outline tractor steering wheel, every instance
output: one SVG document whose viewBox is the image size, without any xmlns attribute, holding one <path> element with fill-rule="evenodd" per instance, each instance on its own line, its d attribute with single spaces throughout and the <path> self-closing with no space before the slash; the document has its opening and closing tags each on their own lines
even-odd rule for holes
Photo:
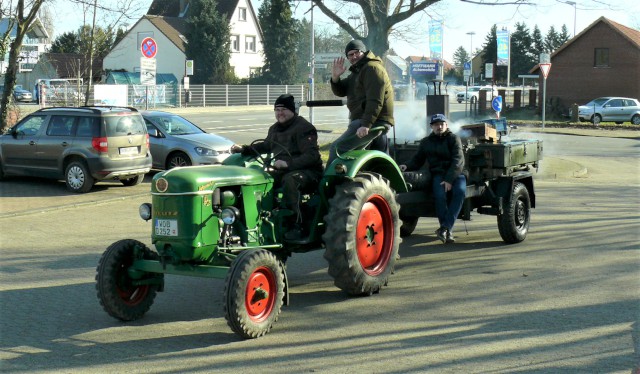
<svg viewBox="0 0 640 374">
<path fill-rule="evenodd" d="M 255 159 L 261 164 L 262 164 L 265 169 L 269 169 L 272 165 L 273 160 L 275 160 L 282 152 L 286 152 L 290 159 L 292 156 L 285 146 L 273 140 L 265 139 L 256 139 L 248 146 L 255 155 Z M 263 142 L 268 142 L 279 146 L 280 150 L 272 156 L 268 156 L 266 157 L 261 154 L 255 147 L 256 144 L 265 143 Z"/>
</svg>

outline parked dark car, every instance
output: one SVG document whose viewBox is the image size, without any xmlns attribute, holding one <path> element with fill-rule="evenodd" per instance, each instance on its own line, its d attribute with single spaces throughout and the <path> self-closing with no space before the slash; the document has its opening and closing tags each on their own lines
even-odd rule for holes
<svg viewBox="0 0 640 374">
<path fill-rule="evenodd" d="M 90 191 L 95 182 L 106 180 L 119 180 L 124 186 L 132 186 L 141 183 L 145 174 L 151 170 L 151 155 L 149 151 L 149 140 L 142 116 L 135 108 L 113 107 L 56 107 L 41 109 L 28 115 L 5 133 L 0 136 L 0 179 L 9 175 L 22 175 L 64 179 L 68 189 L 73 192 L 83 193 Z"/>
<path fill-rule="evenodd" d="M 224 137 L 209 133 L 179 115 L 161 111 L 143 111 L 141 113 L 145 121 L 149 135 L 151 152 L 153 161 L 153 169 L 168 169 L 181 166 L 221 164 L 230 154 L 230 149 L 234 142 Z"/>
<path fill-rule="evenodd" d="M 15 101 L 20 102 L 31 102 L 33 99 L 31 92 L 22 88 L 22 86 L 18 85 L 17 85 L 14 90 L 13 94 Z"/>
</svg>

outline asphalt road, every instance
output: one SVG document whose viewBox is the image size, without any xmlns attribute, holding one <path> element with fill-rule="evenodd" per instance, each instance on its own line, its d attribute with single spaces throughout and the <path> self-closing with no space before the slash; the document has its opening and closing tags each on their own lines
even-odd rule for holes
<svg viewBox="0 0 640 374">
<path fill-rule="evenodd" d="M 233 372 L 408 373 L 515 372 L 628 373 L 640 367 L 638 340 L 634 351 L 632 325 L 640 317 L 640 213 L 638 140 L 519 132 L 518 137 L 544 137 L 545 155 L 536 183 L 537 204 L 527 240 L 517 245 L 505 245 L 499 237 L 495 217 L 474 214 L 469 222 L 457 224 L 458 243 L 443 246 L 434 236 L 435 219 L 421 219 L 414 234 L 401 243 L 401 259 L 386 288 L 372 297 L 349 298 L 334 286 L 321 250 L 293 256 L 286 265 L 291 288 L 291 305 L 285 308 L 270 334 L 255 340 L 240 340 L 225 324 L 222 308 L 223 281 L 167 275 L 165 292 L 159 294 L 149 313 L 140 321 L 124 324 L 104 314 L 95 295 L 94 278 L 99 256 L 110 243 L 128 237 L 149 244 L 150 224 L 138 219 L 138 204 L 148 201 L 149 179 L 136 188 L 106 183 L 88 195 L 67 194 L 63 183 L 29 178 L 16 178 L 0 183 L 0 317 L 0 371 L 15 373 L 72 373 L 117 372 L 140 373 Z"/>
</svg>

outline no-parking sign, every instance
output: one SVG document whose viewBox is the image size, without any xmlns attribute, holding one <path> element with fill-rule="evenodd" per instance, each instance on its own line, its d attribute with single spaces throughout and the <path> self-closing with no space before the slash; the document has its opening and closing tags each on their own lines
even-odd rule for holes
<svg viewBox="0 0 640 374">
<path fill-rule="evenodd" d="M 149 58 L 153 58 L 156 56 L 157 52 L 157 45 L 154 39 L 150 37 L 144 38 L 141 44 L 141 51 L 144 57 Z"/>
</svg>

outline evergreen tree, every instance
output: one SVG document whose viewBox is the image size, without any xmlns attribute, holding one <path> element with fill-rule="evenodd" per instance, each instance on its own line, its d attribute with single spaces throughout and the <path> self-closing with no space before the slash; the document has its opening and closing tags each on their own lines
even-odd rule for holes
<svg viewBox="0 0 640 374">
<path fill-rule="evenodd" d="M 518 74 L 527 74 L 530 69 L 538 62 L 534 54 L 531 50 L 531 46 L 533 43 L 533 39 L 524 23 L 517 22 L 515 26 L 515 30 L 511 35 L 511 76 L 516 78 Z"/>
<path fill-rule="evenodd" d="M 565 43 L 570 39 L 570 35 L 567 27 L 566 24 L 563 24 L 561 28 L 561 33 L 559 34 L 558 41 L 560 43 L 558 47 L 563 45 Z"/>
<path fill-rule="evenodd" d="M 191 3 L 187 25 L 186 39 L 190 42 L 186 43 L 186 53 L 187 59 L 194 60 L 194 74 L 191 79 L 194 84 L 226 84 L 235 82 L 236 78 L 230 66 L 230 25 L 225 14 L 218 13 L 216 0 L 200 0 Z"/>
<path fill-rule="evenodd" d="M 80 47 L 81 45 L 78 34 L 74 32 L 65 32 L 54 40 L 51 46 L 49 51 L 52 53 L 80 53 L 81 48 Z"/>
<path fill-rule="evenodd" d="M 91 35 L 91 27 L 87 25 L 81 27 L 75 32 L 67 32 L 59 36 L 53 41 L 50 52 L 55 53 L 74 53 L 81 54 L 85 56 L 90 56 L 89 52 Z M 114 45 L 114 35 L 112 31 L 104 29 L 100 27 L 96 27 L 93 34 L 93 39 L 94 57 L 102 58 L 107 55 Z"/>
<path fill-rule="evenodd" d="M 559 35 L 556 31 L 554 27 L 555 26 L 550 26 L 549 30 L 544 40 L 544 48 L 546 52 L 551 53 L 559 46 Z"/>
<path fill-rule="evenodd" d="M 464 67 L 464 63 L 470 61 L 471 55 L 461 46 L 454 51 L 453 58 L 454 67 L 458 70 L 462 72 L 463 72 Z"/>
<path fill-rule="evenodd" d="M 538 26 L 535 25 L 532 33 L 532 37 L 531 54 L 533 55 L 535 63 L 539 63 L 539 55 L 545 51 L 544 44 L 544 40 L 541 32 Z"/>
<path fill-rule="evenodd" d="M 288 0 L 264 0 L 260 7 L 258 17 L 263 33 L 263 39 L 265 63 L 262 71 L 265 83 L 272 84 L 290 84 L 295 81 L 298 55 L 296 48 L 299 44 L 299 40 L 301 36 L 299 32 L 298 22 L 292 16 L 292 12 Z"/>
</svg>

